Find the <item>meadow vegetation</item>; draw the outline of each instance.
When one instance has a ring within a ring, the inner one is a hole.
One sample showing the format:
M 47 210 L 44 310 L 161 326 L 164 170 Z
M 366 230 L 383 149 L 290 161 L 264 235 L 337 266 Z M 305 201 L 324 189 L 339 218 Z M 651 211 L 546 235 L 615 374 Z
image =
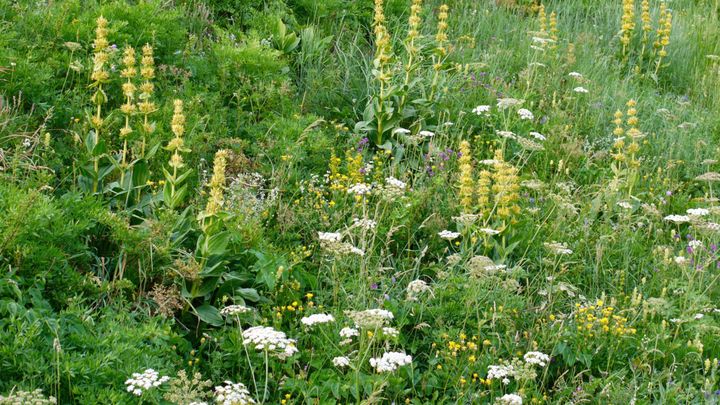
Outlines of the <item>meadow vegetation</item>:
M 714 0 L 485 0 L 143 0 L 4 0 L 0 10 L 0 404 L 371 404 L 720 403 L 720 160 L 720 5 Z

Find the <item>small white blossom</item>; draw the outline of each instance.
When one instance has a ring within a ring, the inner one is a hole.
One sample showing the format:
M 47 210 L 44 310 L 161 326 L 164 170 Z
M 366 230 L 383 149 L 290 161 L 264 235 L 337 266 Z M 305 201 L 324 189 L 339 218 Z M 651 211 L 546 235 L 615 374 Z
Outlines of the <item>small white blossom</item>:
M 371 186 L 364 183 L 358 183 L 348 188 L 347 192 L 348 194 L 363 195 L 369 194 L 371 192 L 372 188 Z
M 234 383 L 230 381 L 225 381 L 223 386 L 215 386 L 215 399 L 216 403 L 224 405 L 241 405 L 256 404 L 256 401 L 253 399 L 245 385 L 241 383 Z
M 133 373 L 131 378 L 125 381 L 126 389 L 129 392 L 137 396 L 141 396 L 143 392 L 159 386 L 163 384 L 169 380 L 169 377 L 165 376 L 160 376 L 158 372 L 153 369 L 147 369 L 142 373 Z
M 542 134 L 538 132 L 533 131 L 528 133 L 530 135 L 536 139 L 541 141 L 545 141 L 546 139 L 546 137 Z
M 333 364 L 337 367 L 340 368 L 344 368 L 349 366 L 350 362 L 349 358 L 344 356 L 339 356 L 341 357 L 336 357 L 332 359 Z
M 579 93 L 589 93 L 589 92 L 586 88 L 582 87 L 575 87 L 573 90 L 574 92 Z
M 475 107 L 472 111 L 474 114 L 479 115 L 483 115 L 488 116 L 491 109 L 491 106 L 487 105 L 480 105 Z
M 523 401 L 522 402 L 522 397 L 516 394 L 506 394 L 496 400 L 496 404 L 509 405 L 522 405 Z
M 224 308 L 220 311 L 221 314 L 225 316 L 231 316 L 238 315 L 250 312 L 253 310 L 243 305 L 231 305 Z
M 403 366 L 412 363 L 412 357 L 402 352 L 387 352 L 378 358 L 371 358 L 369 361 L 371 366 L 379 373 L 388 372 L 392 372 Z
M 677 223 L 678 224 L 688 222 L 690 221 L 690 217 L 685 215 L 676 215 L 672 214 L 674 215 L 669 215 L 664 218 L 664 220 L 671 222 Z
M 301 323 L 306 326 L 311 327 L 320 324 L 330 323 L 335 321 L 334 316 L 327 314 L 314 314 L 309 316 L 304 317 L 301 319 Z
M 340 330 L 339 335 L 342 337 L 346 338 L 350 338 L 354 336 L 359 336 L 359 332 L 357 329 L 348 327 L 344 327 L 344 328 Z
M 534 119 L 534 115 L 531 111 L 527 109 L 521 108 L 517 112 L 520 117 L 521 120 L 530 120 Z
M 423 130 L 419 131 L 418 135 L 422 137 L 427 137 L 425 138 L 433 137 L 435 134 L 433 132 L 426 130 Z
M 700 217 L 704 216 L 709 215 L 710 211 L 708 209 L 702 208 L 691 208 L 686 211 L 687 214 L 691 216 Z
M 294 339 L 288 339 L 284 333 L 271 327 L 257 326 L 248 329 L 242 332 L 244 346 L 253 346 L 257 350 L 267 350 L 270 354 L 283 360 L 297 353 L 296 342 Z
M 453 240 L 459 237 L 460 233 L 447 230 L 443 230 L 437 234 L 443 239 L 448 240 Z
M 535 351 L 525 353 L 524 358 L 525 362 L 529 364 L 538 365 L 542 367 L 546 366 L 550 360 L 549 356 L 541 352 Z

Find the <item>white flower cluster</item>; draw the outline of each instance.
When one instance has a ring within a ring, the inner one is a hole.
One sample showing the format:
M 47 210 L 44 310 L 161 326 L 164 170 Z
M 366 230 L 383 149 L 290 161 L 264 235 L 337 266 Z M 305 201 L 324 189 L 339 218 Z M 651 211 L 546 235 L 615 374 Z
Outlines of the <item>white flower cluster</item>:
M 535 351 L 531 351 L 524 354 L 524 359 L 526 363 L 534 365 L 538 365 L 541 367 L 545 367 L 550 360 L 549 356 L 541 352 Z
M 707 209 L 703 208 L 694 208 L 686 210 L 687 214 L 691 216 L 700 217 L 708 215 L 711 212 Z
M 231 305 L 224 308 L 220 311 L 221 314 L 225 316 L 231 316 L 243 314 L 247 313 L 252 311 L 252 309 L 243 305 Z
M 387 352 L 378 358 L 371 358 L 369 361 L 371 366 L 379 373 L 388 372 L 392 372 L 405 365 L 411 364 L 412 360 L 412 357 L 402 352 Z
M 344 356 L 339 356 L 341 357 L 336 357 L 332 359 L 333 364 L 337 367 L 340 368 L 348 367 L 350 364 L 350 362 L 349 358 Z
M 410 282 L 406 288 L 407 298 L 408 301 L 417 301 L 419 296 L 423 295 L 424 293 L 428 293 L 432 294 L 432 290 L 426 282 L 418 279 Z
M 319 324 L 323 324 L 328 323 L 336 321 L 333 316 L 328 314 L 314 314 L 309 316 L 304 317 L 301 319 L 301 323 L 308 327 L 312 327 Z
M 683 223 L 690 222 L 690 217 L 686 215 L 676 215 L 672 214 L 674 215 L 669 215 L 665 217 L 664 216 L 664 220 L 678 224 Z
M 491 109 L 491 106 L 487 105 L 477 105 L 471 112 L 477 115 L 482 115 L 489 116 L 489 113 Z
M 147 369 L 142 373 L 133 373 L 131 378 L 125 381 L 127 391 L 137 396 L 141 396 L 144 390 L 148 390 L 159 386 L 169 380 L 169 377 L 165 376 L 160 376 L 158 372 L 153 369 Z
M 569 255 L 573 253 L 573 251 L 567 247 L 568 246 L 564 243 L 555 242 L 552 242 L 548 243 L 544 243 L 544 246 L 548 249 L 555 254 L 560 255 Z
M 215 386 L 215 397 L 216 403 L 224 405 L 239 405 L 256 404 L 256 401 L 253 399 L 245 385 L 241 383 L 234 383 L 230 381 L 225 381 L 223 386 Z
M 399 336 L 399 332 L 396 328 L 392 327 L 383 327 L 382 329 L 382 333 L 384 337 L 394 339 L 398 337 Z
M 525 101 L 521 99 L 509 98 L 501 98 L 497 100 L 497 107 L 504 110 L 505 109 L 516 106 L 520 105 Z
M 521 120 L 530 120 L 534 119 L 534 115 L 531 111 L 527 109 L 521 108 L 517 112 Z
M 345 327 L 340 330 L 339 335 L 342 337 L 346 338 L 350 338 L 354 336 L 359 336 L 359 332 L 356 328 Z
M 377 222 L 373 220 L 367 219 L 354 218 L 353 221 L 353 226 L 354 226 L 367 230 L 371 230 L 376 228 L 377 224 Z
M 285 359 L 295 354 L 298 350 L 295 345 L 297 340 L 287 338 L 285 333 L 276 330 L 271 327 L 257 326 L 248 329 L 242 332 L 245 345 L 252 345 L 258 350 L 267 350 L 272 355 L 281 359 Z
M 422 137 L 427 137 L 425 138 L 433 137 L 435 134 L 433 132 L 426 130 L 422 130 L 418 132 L 418 135 Z
M 509 405 L 522 405 L 523 401 L 522 402 L 522 397 L 516 394 L 506 394 L 496 400 L 496 404 Z
M 347 193 L 350 194 L 354 194 L 360 196 L 368 194 L 372 191 L 372 187 L 371 186 L 364 183 L 358 183 L 348 188 Z
M 500 231 L 489 228 L 480 228 L 478 231 L 482 233 L 484 233 L 488 235 L 496 235 L 502 232 Z
M 528 133 L 530 135 L 536 139 L 541 141 L 545 141 L 547 138 L 542 134 L 538 132 L 534 131 Z
M 370 309 L 362 311 L 353 311 L 348 313 L 348 315 L 354 322 L 357 327 L 363 329 L 377 329 L 387 324 L 390 320 L 394 319 L 393 313 L 389 311 L 381 309 Z
M 387 177 L 381 191 L 382 197 L 383 197 L 389 200 L 393 200 L 400 197 L 404 195 L 407 185 L 406 183 L 394 177 Z
M 488 370 L 487 379 L 498 379 L 502 381 L 502 383 L 506 385 L 510 383 L 510 377 L 513 377 L 515 374 L 515 368 L 511 365 L 489 365 Z
M 586 88 L 579 86 L 574 88 L 573 91 L 577 93 L 589 93 L 589 92 Z
M 447 240 L 453 240 L 459 237 L 461 233 L 457 232 L 453 232 L 448 230 L 444 230 L 440 232 L 439 231 L 438 236 L 441 238 Z
M 342 242 L 342 234 L 338 232 L 318 232 L 318 237 L 321 247 L 333 254 L 345 255 L 346 254 L 355 254 L 360 256 L 364 256 L 364 251 L 346 242 Z

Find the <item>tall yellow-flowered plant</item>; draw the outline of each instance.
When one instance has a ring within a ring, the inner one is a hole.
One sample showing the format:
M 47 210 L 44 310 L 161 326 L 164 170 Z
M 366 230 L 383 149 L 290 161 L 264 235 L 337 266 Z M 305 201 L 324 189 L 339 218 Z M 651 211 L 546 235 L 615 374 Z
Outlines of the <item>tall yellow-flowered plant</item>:
M 627 53 L 635 26 L 635 7 L 634 0 L 623 0 L 623 13 L 621 19 L 621 34 L 620 41 L 622 45 L 622 53 L 624 57 Z
M 155 76 L 154 54 L 152 46 L 146 44 L 142 49 L 142 53 L 140 75 L 143 80 L 140 89 L 138 108 L 139 112 L 143 115 L 143 132 L 141 144 L 141 155 L 144 157 L 147 139 L 156 129 L 155 123 L 150 121 L 149 116 L 158 109 L 152 100 L 152 96 L 154 92 L 154 85 L 152 81 Z
M 93 42 L 93 67 L 91 75 L 91 87 L 95 89 L 92 99 L 95 109 L 91 122 L 94 132 L 93 140 L 94 144 L 92 149 L 101 142 L 101 132 L 104 122 L 102 115 L 102 105 L 106 103 L 107 97 L 103 87 L 109 80 L 110 75 L 107 69 L 107 64 L 109 59 L 109 55 L 107 51 L 109 43 L 107 38 L 108 32 L 108 21 L 101 15 L 96 21 L 95 38 Z M 93 168 L 94 166 L 92 193 L 98 192 L 100 171 L 99 166 L 100 156 L 94 154 L 93 159 Z
M 513 221 L 515 216 L 520 213 L 520 207 L 516 204 L 519 200 L 519 180 L 517 168 L 504 160 L 502 152 L 499 148 L 495 153 L 494 161 L 495 159 L 493 178 L 494 183 L 492 189 L 494 195 L 497 215 L 502 219 Z
M 459 193 L 460 203 L 465 213 L 469 213 L 472 211 L 474 202 L 474 183 L 472 161 L 471 150 L 469 142 L 465 140 L 461 142 L 459 149 L 460 153 L 459 164 L 460 177 L 459 178 Z
M 122 85 L 122 91 L 125 98 L 125 103 L 120 108 L 125 118 L 124 125 L 120 130 L 120 137 L 123 143 L 123 147 L 121 159 L 121 185 L 123 182 L 127 167 L 126 166 L 128 150 L 128 139 L 133 131 L 130 122 L 131 116 L 136 112 L 136 105 L 134 102 L 136 90 L 136 86 L 133 81 L 137 74 L 135 49 L 129 46 L 125 48 L 122 61 L 124 67 L 121 72 L 121 77 L 127 80 Z
M 185 120 L 185 116 L 183 110 L 183 104 L 182 100 L 174 100 L 174 112 L 171 123 L 171 128 L 174 138 L 169 141 L 165 149 L 172 153 L 170 160 L 168 164 L 172 170 L 172 173 L 163 168 L 166 180 L 164 190 L 164 204 L 171 209 L 178 207 L 183 201 L 187 192 L 187 186 L 184 182 L 193 170 L 189 169 L 183 173 L 181 170 L 185 167 L 184 160 L 181 153 L 186 153 L 191 151 L 184 146 Z
M 213 174 L 208 184 L 209 190 L 209 197 L 205 209 L 199 214 L 198 218 L 206 234 L 210 233 L 210 228 L 213 224 L 218 214 L 222 211 L 224 204 L 224 194 L 226 183 L 226 170 L 228 155 L 227 150 L 220 150 L 215 153 L 213 164 Z

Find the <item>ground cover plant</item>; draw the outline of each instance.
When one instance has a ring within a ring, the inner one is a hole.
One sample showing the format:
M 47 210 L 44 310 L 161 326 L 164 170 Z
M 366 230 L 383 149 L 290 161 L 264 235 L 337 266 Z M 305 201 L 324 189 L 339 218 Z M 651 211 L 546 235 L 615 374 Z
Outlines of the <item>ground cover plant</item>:
M 720 179 L 720 6 L 714 1 L 333 0 L 7 1 L 0 6 L 0 404 L 369 404 L 720 403 L 720 207 L 717 190 Z

